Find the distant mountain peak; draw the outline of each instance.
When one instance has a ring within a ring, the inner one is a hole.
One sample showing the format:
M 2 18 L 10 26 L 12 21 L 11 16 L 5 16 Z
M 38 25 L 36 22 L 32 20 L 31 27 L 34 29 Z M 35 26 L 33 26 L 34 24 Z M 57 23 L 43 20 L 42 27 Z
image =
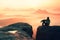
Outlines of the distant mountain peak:
M 50 13 L 46 10 L 43 10 L 39 9 L 35 11 L 35 13 L 40 14 L 46 14 Z

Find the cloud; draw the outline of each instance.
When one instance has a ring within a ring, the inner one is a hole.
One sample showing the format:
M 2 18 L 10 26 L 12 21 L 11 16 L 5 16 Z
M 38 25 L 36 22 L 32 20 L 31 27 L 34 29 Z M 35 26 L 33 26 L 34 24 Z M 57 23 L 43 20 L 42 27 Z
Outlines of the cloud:
M 59 11 L 60 11 L 60 8 L 56 8 L 52 10 Z
M 44 14 L 48 14 L 48 11 L 47 10 L 43 10 L 39 9 L 35 11 L 35 13 Z
M 7 8 L 2 9 L 2 11 L 34 11 L 36 9 L 32 8 L 23 9 L 19 8 L 15 9 L 16 8 L 11 8 L 5 7 Z
M 7 25 L 18 22 L 23 22 L 27 20 L 24 18 L 9 18 L 7 19 L 6 19 L 2 20 L 4 19 L 0 20 L 0 26 L 4 26 Z
M 45 10 L 47 10 L 47 11 L 53 14 L 60 14 L 60 3 L 59 5 L 57 4 L 56 6 Z
M 0 13 L 0 18 L 3 17 L 4 17 L 6 16 L 2 13 Z

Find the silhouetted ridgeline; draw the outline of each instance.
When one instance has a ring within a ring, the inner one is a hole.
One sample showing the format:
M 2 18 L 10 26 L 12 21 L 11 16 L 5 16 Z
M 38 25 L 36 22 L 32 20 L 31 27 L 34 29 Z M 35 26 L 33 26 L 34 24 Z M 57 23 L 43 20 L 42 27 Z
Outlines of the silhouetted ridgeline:
M 21 36 L 23 40 L 25 37 L 29 40 L 33 40 L 31 38 L 33 33 L 32 28 L 32 26 L 27 23 L 18 22 L 20 23 L 16 23 L 6 26 L 5 27 L 0 29 L 0 31 L 5 32 L 16 30 L 18 30 L 18 32 L 20 36 L 19 37 Z M 7 40 L 6 37 L 5 39 Z M 0 38 L 1 39 L 1 35 Z M 0 32 L 0 34 L 1 34 L 1 33 Z M 17 35 L 17 34 L 16 33 L 16 35 Z M 3 37 L 2 39 L 3 40 Z M 12 39 L 11 38 L 11 40 L 12 40 Z M 17 40 L 18 40 L 18 39 L 17 38 Z
M 37 31 L 36 40 L 60 40 L 60 26 L 39 26 L 37 29 Z
M 18 22 L 20 23 L 16 23 L 6 26 L 5 27 L 0 29 L 0 40 L 33 40 L 32 37 L 33 34 L 32 27 L 30 24 L 26 23 Z M 60 40 L 60 26 L 46 26 L 42 25 L 44 26 L 39 26 L 37 29 L 37 31 L 36 34 L 37 32 L 36 36 L 36 40 Z M 13 31 L 16 30 L 18 31 L 14 34 L 9 33 L 8 31 Z

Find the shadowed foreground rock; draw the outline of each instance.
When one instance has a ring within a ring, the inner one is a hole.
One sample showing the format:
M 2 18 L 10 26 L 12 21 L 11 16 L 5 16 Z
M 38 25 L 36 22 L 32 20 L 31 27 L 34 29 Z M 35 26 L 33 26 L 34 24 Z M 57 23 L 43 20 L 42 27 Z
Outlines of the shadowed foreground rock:
M 32 40 L 32 34 L 33 34 L 33 31 L 32 31 L 32 26 L 27 23 L 22 23 L 23 22 L 16 23 L 6 26 L 3 28 L 0 29 L 1 32 L 0 32 L 0 35 L 3 34 L 2 36 L 0 36 L 0 40 L 5 40 L 6 39 L 6 40 Z M 9 31 L 14 31 L 17 30 L 18 32 L 14 33 L 14 34 L 9 33 Z M 4 35 L 5 35 L 5 36 Z
M 60 40 L 60 26 L 39 26 L 37 30 L 36 40 Z
M 11 33 L 5 32 L 1 32 L 0 35 L 0 40 L 34 40 L 26 34 L 25 33 L 17 32 L 13 34 Z

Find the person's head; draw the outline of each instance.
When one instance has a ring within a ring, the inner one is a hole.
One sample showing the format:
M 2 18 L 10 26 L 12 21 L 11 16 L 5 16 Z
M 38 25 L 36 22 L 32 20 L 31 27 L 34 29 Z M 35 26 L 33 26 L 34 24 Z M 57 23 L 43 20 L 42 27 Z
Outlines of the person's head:
M 46 18 L 49 19 L 49 17 Z

